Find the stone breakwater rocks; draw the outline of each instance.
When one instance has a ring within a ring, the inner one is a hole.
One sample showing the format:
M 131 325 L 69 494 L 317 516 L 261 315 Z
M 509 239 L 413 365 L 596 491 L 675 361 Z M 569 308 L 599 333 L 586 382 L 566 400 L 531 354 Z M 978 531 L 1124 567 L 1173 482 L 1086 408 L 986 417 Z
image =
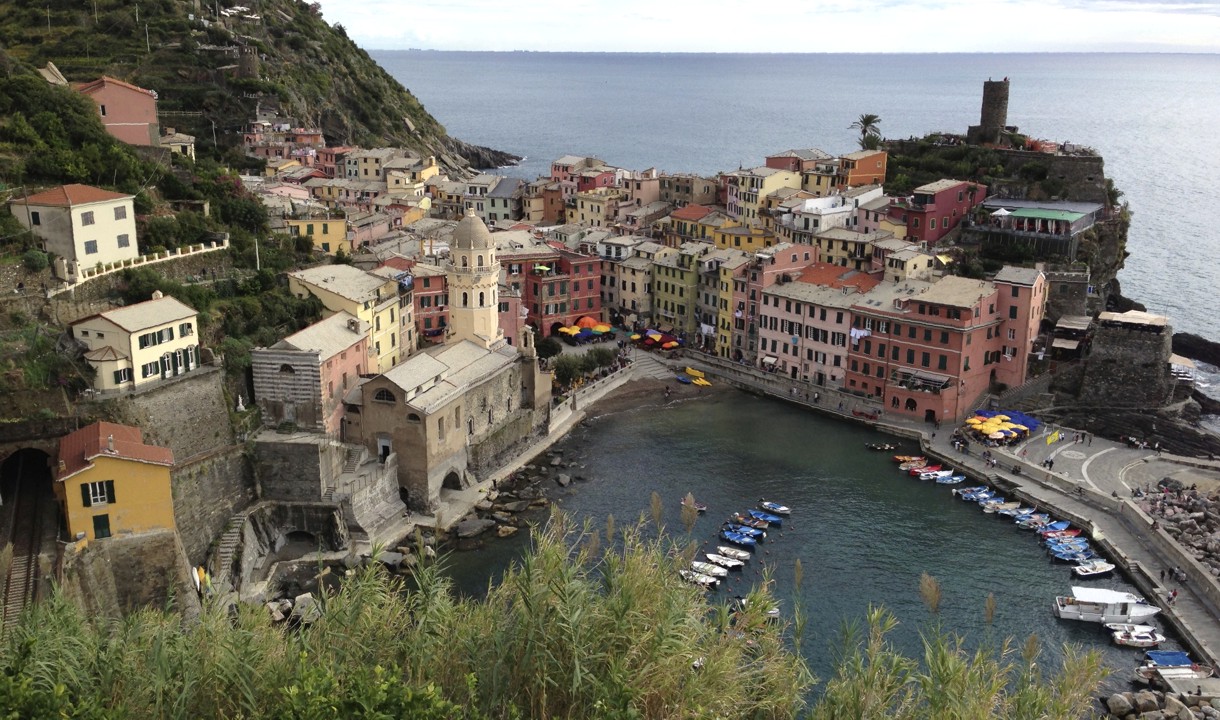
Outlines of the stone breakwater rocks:
M 1192 695 L 1182 695 L 1151 690 L 1142 690 L 1137 692 L 1116 693 L 1101 701 L 1108 713 L 1107 717 L 1122 720 L 1220 720 L 1220 711 L 1213 706 L 1211 701 Z
M 1146 513 L 1155 518 L 1162 528 L 1215 577 L 1220 577 L 1220 498 L 1216 494 L 1204 495 L 1193 489 L 1183 489 L 1173 480 L 1163 480 L 1164 491 L 1154 491 L 1139 500 L 1139 505 Z

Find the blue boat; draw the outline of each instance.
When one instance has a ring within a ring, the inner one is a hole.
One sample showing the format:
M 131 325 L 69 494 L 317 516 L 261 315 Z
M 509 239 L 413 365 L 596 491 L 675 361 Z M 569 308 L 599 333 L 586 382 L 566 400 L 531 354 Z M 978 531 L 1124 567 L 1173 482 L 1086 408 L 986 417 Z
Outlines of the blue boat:
M 1047 548 L 1059 548 L 1082 547 L 1088 546 L 1089 542 L 1087 538 L 1053 538 L 1043 541 Z
M 1022 519 L 1036 512 L 1036 508 L 1025 507 L 1021 507 L 1010 510 L 1003 510 L 999 511 L 999 514 L 1017 519 Z
M 1049 515 L 1045 513 L 1033 513 L 1016 519 L 1016 524 L 1023 529 L 1032 529 L 1041 527 L 1049 521 Z
M 1056 560 L 1064 562 L 1079 563 L 1099 557 L 1094 551 L 1091 550 L 1073 551 L 1051 553 Z
M 937 478 L 935 482 L 938 484 L 947 485 L 954 485 L 962 482 L 966 479 L 966 475 L 953 475 L 951 476 Z
M 990 489 L 974 493 L 967 493 L 960 496 L 962 500 L 979 503 L 990 498 L 996 497 L 996 493 Z
M 1063 545 L 1047 546 L 1047 552 L 1052 555 L 1061 554 L 1068 554 L 1086 552 L 1093 552 L 1092 547 L 1087 544 L 1075 544 L 1073 545 Z
M 991 495 L 991 496 L 978 499 L 977 502 L 979 505 L 998 504 L 996 505 L 1006 502 L 1006 500 L 1003 496 Z
M 782 518 L 776 515 L 758 510 L 751 509 L 747 511 L 750 516 L 758 520 L 764 521 L 771 525 L 778 526 L 782 526 Z
M 693 379 L 684 374 L 680 374 L 675 376 L 675 380 L 683 384 L 691 384 Z
M 762 530 L 734 523 L 726 523 L 724 527 L 733 532 L 753 538 L 760 541 L 766 537 L 766 533 Z
M 953 493 L 959 496 L 971 493 L 976 493 L 981 491 L 988 490 L 987 486 L 973 486 L 971 487 L 954 489 Z
M 1070 521 L 1056 521 L 1045 525 L 1038 529 L 1040 533 L 1056 532 L 1058 531 L 1067 530 L 1070 526 Z
M 758 542 L 753 538 L 732 531 L 727 529 L 721 529 L 720 537 L 726 541 L 742 547 L 754 548 Z

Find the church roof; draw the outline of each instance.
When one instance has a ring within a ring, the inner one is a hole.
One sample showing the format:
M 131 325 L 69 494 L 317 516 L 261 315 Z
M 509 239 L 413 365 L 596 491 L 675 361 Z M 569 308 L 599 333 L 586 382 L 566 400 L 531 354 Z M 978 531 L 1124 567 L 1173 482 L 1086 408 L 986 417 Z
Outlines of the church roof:
M 457 224 L 452 237 L 452 247 L 456 250 L 487 250 L 494 247 L 490 232 L 484 222 L 468 207 L 465 217 Z

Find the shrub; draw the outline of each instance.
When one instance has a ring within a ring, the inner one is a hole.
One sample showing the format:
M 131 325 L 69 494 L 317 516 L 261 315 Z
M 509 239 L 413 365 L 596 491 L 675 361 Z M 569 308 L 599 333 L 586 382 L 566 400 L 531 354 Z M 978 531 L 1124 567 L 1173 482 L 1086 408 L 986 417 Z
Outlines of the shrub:
M 49 256 L 44 252 L 37 249 L 31 248 L 24 253 L 22 257 L 23 263 L 27 269 L 33 272 L 39 272 L 46 269 L 49 265 Z
M 536 350 L 539 358 L 548 359 L 559 355 L 562 351 L 562 346 L 560 342 L 553 337 L 549 336 L 540 340 L 536 344 Z

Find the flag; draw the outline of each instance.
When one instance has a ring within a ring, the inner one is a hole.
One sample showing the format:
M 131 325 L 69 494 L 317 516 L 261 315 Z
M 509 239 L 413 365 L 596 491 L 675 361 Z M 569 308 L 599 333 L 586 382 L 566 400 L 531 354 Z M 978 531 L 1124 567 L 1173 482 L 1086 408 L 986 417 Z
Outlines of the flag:
M 1058 441 L 1060 437 L 1060 431 L 1055 431 L 1057 432 L 1052 433 L 1047 437 L 1046 444 L 1052 444 Z

